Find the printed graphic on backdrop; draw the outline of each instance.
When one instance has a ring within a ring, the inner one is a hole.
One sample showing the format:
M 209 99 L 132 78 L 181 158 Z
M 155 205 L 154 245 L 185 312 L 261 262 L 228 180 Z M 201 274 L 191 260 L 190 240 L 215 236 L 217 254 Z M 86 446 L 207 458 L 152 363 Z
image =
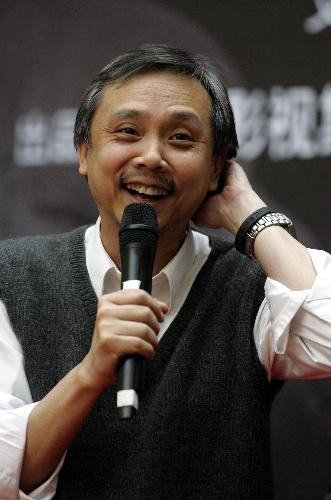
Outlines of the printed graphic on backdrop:
M 318 33 L 324 29 L 331 26 L 331 0 L 314 0 L 316 11 L 313 15 L 306 19 L 304 23 L 305 30 L 309 33 L 313 34 Z

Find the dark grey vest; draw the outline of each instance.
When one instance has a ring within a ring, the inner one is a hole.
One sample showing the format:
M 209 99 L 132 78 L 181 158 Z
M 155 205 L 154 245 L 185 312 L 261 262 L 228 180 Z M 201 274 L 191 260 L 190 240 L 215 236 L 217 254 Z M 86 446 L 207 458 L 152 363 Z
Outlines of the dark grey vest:
M 258 358 L 252 334 L 255 317 L 264 295 L 263 288 L 265 276 L 258 266 L 236 252 L 228 243 L 212 239 L 212 252 L 195 281 L 185 303 L 160 342 L 155 359 L 147 364 L 147 387 L 141 399 L 139 413 L 130 421 L 118 421 L 116 414 L 116 386 L 110 386 L 102 395 L 69 450 L 60 477 L 56 498 L 70 500 L 137 499 L 141 500 L 200 499 L 245 499 L 258 500 L 271 498 L 271 480 L 269 416 L 273 392 Z M 89 349 L 94 325 L 97 301 L 87 273 L 84 249 L 84 227 L 71 233 L 51 237 L 27 238 L 0 243 L 0 297 L 5 303 L 15 331 L 23 346 L 27 375 L 34 400 L 39 400 L 73 367 L 80 362 Z

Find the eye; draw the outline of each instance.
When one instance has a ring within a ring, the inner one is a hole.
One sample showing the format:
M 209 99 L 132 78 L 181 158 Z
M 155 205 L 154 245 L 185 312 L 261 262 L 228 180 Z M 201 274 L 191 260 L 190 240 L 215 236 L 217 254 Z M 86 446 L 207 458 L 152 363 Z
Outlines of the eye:
M 136 142 L 140 137 L 140 133 L 138 129 L 134 126 L 130 125 L 131 124 L 126 125 L 122 124 L 124 125 L 119 125 L 114 131 L 114 135 L 118 141 L 129 142 Z
M 194 138 L 191 134 L 184 132 L 179 132 L 174 134 L 170 137 L 171 142 L 172 141 L 187 143 L 191 143 L 194 142 Z
M 118 133 L 130 135 L 138 135 L 138 134 L 137 130 L 132 127 L 124 126 L 126 127 L 119 128 L 116 132 Z

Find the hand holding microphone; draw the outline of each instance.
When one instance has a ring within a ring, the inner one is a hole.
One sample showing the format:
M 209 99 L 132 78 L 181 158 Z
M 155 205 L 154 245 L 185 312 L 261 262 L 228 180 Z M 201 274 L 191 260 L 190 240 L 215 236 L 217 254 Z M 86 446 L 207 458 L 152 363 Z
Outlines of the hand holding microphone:
M 124 289 L 120 291 L 104 295 L 99 300 L 94 333 L 91 348 L 83 362 L 90 386 L 98 393 L 119 378 L 118 391 L 134 390 L 139 395 L 142 380 L 141 367 L 141 359 L 153 359 L 158 342 L 157 337 L 161 323 L 168 309 L 165 303 L 159 301 L 142 288 L 132 288 L 137 285 L 134 280 L 141 281 L 142 285 L 146 287 L 146 280 L 151 283 L 155 249 L 152 259 L 149 255 L 148 244 L 145 246 L 145 234 L 143 230 L 139 233 L 141 242 L 135 242 L 130 235 L 124 239 L 123 248 L 123 253 L 128 255 L 122 257 L 122 283 L 129 281 L 124 287 L 131 285 L 132 289 Z M 125 404 L 128 400 L 129 393 L 121 393 L 118 410 L 120 418 L 128 418 L 134 414 L 137 408 L 132 404 Z M 140 355 L 136 370 L 135 355 Z M 133 227 L 124 230 L 142 230 Z M 139 220 L 128 225 L 139 224 Z M 146 219 L 142 212 L 141 219 Z M 135 383 L 130 387 L 132 379 Z M 133 399 L 136 404 L 138 399 Z M 151 206 L 147 205 L 149 211 Z

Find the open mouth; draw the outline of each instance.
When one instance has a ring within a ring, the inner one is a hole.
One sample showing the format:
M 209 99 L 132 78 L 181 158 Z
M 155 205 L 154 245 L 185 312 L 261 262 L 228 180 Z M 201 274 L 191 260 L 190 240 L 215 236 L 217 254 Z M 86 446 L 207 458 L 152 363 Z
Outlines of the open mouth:
M 160 187 L 154 186 L 146 186 L 139 184 L 130 183 L 122 184 L 122 188 L 126 190 L 130 195 L 140 200 L 151 201 L 157 201 L 162 199 L 169 195 L 170 191 Z

